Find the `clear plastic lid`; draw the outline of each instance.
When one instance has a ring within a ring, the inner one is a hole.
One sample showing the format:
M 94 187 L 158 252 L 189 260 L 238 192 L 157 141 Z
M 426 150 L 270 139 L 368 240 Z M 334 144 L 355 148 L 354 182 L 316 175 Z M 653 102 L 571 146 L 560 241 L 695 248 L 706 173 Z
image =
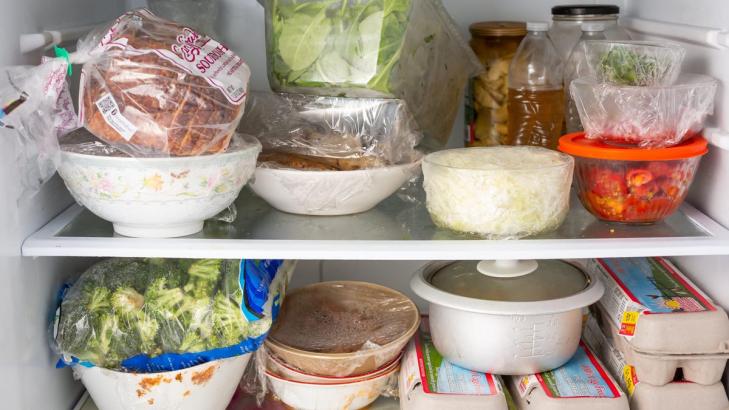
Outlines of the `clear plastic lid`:
M 433 286 L 443 291 L 460 296 L 482 300 L 512 302 L 532 302 L 570 297 L 586 289 L 590 281 L 584 272 L 572 264 L 558 260 L 541 260 L 538 262 L 530 261 L 459 261 L 448 265 L 432 273 L 428 279 Z

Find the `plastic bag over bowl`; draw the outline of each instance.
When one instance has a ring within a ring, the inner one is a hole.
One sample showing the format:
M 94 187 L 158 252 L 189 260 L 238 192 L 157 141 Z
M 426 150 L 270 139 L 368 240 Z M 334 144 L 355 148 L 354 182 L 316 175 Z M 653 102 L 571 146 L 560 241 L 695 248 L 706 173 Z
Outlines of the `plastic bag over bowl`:
M 295 263 L 281 260 L 157 259 L 109 259 L 98 263 L 82 274 L 78 280 L 63 296 L 54 329 L 54 336 L 58 352 L 64 356 L 58 366 L 78 364 L 88 367 L 95 366 L 116 370 L 146 373 L 183 369 L 211 361 L 245 354 L 256 350 L 261 344 L 277 314 Z
M 678 78 L 686 50 L 681 45 L 671 42 L 591 40 L 580 43 L 587 63 L 581 67 L 580 76 L 596 77 L 599 81 L 616 85 L 639 86 L 664 86 L 673 84 Z
M 85 127 L 104 141 L 135 157 L 173 156 L 191 156 L 224 151 L 243 112 L 250 72 L 243 60 L 219 42 L 180 24 L 157 17 L 144 8 L 124 13 L 109 27 L 93 32 L 79 42 L 78 51 L 72 55 L 72 61 L 84 63 L 79 94 L 80 116 Z
M 439 0 L 370 0 L 354 2 L 347 0 L 324 1 L 320 0 L 266 0 L 266 32 L 269 78 L 272 87 L 275 91 L 350 97 L 372 97 L 401 98 L 407 102 L 426 137 L 425 145 L 434 147 L 443 146 L 449 138 L 465 85 L 468 78 L 483 69 L 477 58 L 461 35 Z
M 693 74 L 682 74 L 674 85 L 666 86 L 644 87 L 632 86 L 621 86 L 598 82 L 594 79 L 582 78 L 573 81 L 570 88 L 588 139 L 599 139 L 611 143 L 634 145 L 645 147 L 665 147 L 675 145 L 702 132 L 706 117 L 713 113 L 715 96 L 718 84 L 717 80 L 711 77 Z
M 415 147 L 423 137 L 402 100 L 368 98 L 358 99 L 290 94 L 252 93 L 244 115 L 238 128 L 240 132 L 256 136 L 262 143 L 264 152 L 259 161 L 267 167 L 313 170 L 349 170 L 371 168 L 410 163 L 418 157 Z

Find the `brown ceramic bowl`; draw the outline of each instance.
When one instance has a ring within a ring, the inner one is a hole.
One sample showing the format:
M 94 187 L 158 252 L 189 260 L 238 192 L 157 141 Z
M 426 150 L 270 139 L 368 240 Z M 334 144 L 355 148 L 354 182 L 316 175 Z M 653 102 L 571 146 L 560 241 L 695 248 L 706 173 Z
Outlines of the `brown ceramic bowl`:
M 312 284 L 289 293 L 284 301 L 280 317 L 272 329 L 265 343 L 268 350 L 287 365 L 306 374 L 329 377 L 345 377 L 361 375 L 373 372 L 394 360 L 401 352 L 418 328 L 420 321 L 418 309 L 408 297 L 392 289 L 366 282 L 338 281 Z

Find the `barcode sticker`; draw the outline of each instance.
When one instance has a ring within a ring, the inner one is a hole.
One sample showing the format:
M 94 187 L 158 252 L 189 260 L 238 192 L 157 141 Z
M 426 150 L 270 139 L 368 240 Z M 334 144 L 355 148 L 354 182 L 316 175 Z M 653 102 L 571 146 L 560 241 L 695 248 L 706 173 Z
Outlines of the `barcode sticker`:
M 118 105 L 113 97 L 110 93 L 106 93 L 99 99 L 95 103 L 106 122 L 109 125 L 127 141 L 129 141 L 136 132 L 138 128 L 122 115 Z

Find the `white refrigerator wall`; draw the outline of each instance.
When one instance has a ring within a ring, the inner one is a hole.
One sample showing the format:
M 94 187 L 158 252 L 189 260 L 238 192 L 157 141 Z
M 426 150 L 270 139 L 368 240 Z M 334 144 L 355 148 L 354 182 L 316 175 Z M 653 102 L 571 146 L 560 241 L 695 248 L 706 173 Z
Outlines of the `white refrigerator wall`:
M 67 277 L 84 265 L 86 261 L 74 258 L 24 258 L 19 255 L 23 240 L 71 203 L 71 199 L 58 178 L 50 182 L 39 195 L 19 203 L 15 201 L 20 192 L 18 172 L 14 164 L 16 152 L 12 139 L 15 135 L 0 129 L 0 228 L 0 319 L 0 395 L 3 409 L 69 409 L 81 393 L 81 385 L 73 380 L 71 372 L 53 369 L 57 359 L 48 347 L 48 322 L 54 308 L 56 292 Z M 0 65 L 36 64 L 39 60 L 39 54 L 20 56 L 18 45 L 18 34 L 38 32 L 42 29 L 58 29 L 91 24 L 114 18 L 125 8 L 125 1 L 99 0 L 25 0 L 19 1 L 3 0 L 0 16 L 0 37 L 4 40 L 0 52 Z
M 23 203 L 15 202 L 19 192 L 18 171 L 14 165 L 15 151 L 10 139 L 12 135 L 0 130 L 0 223 L 3 229 L 0 248 L 0 320 L 4 324 L 0 336 L 0 395 L 3 399 L 2 409 L 69 409 L 80 391 L 80 385 L 72 380 L 70 373 L 53 369 L 55 358 L 47 346 L 47 324 L 54 305 L 54 294 L 63 281 L 89 262 L 74 258 L 21 258 L 19 248 L 24 239 L 72 202 L 58 178 L 53 181 L 37 196 Z M 115 18 L 126 8 L 144 5 L 144 0 L 3 0 L 0 16 L 0 34 L 6 41 L 0 52 L 0 66 L 38 62 L 38 54 L 20 56 L 16 44 L 18 34 L 93 24 Z M 224 41 L 243 56 L 252 69 L 252 89 L 267 90 L 263 12 L 256 0 L 221 0 L 220 32 Z M 585 3 L 617 3 L 631 17 L 727 29 L 729 24 L 729 4 L 724 0 L 605 0 Z M 301 263 L 294 279 L 296 286 L 319 280 L 357 279 L 381 283 L 410 293 L 408 284 L 411 274 L 423 263 L 411 262 L 312 261 Z M 469 23 L 482 20 L 549 20 L 551 6 L 569 1 L 540 0 L 443 0 L 466 37 Z M 691 202 L 723 224 L 729 227 L 729 154 L 714 148 L 703 162 L 699 179 L 691 196 Z M 725 307 L 729 307 L 729 281 L 725 278 L 729 257 L 694 257 L 677 259 L 682 267 L 713 297 Z M 688 43 L 689 53 L 685 66 L 687 70 L 706 73 L 721 79 L 723 84 L 729 84 L 729 52 Z M 729 129 L 727 95 L 722 86 L 716 115 L 711 119 L 712 126 Z M 459 145 L 463 128 L 460 118 L 455 127 L 451 144 Z

